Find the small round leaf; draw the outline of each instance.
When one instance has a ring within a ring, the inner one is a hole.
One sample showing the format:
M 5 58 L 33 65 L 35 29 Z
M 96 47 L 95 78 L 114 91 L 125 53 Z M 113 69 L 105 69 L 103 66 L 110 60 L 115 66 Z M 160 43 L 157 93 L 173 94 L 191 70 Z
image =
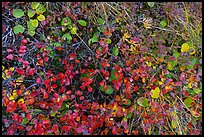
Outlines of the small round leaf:
M 33 27 L 38 27 L 38 21 L 39 20 L 35 19 L 34 20 L 33 19 L 31 23 Z
M 15 34 L 22 33 L 24 32 L 25 28 L 21 25 L 16 25 L 13 29 L 13 30 Z
M 13 16 L 17 18 L 22 18 L 20 17 L 24 16 L 24 11 L 21 9 L 14 9 L 12 15 L 13 13 Z
M 191 107 L 193 104 L 194 103 L 196 102 L 191 98 L 189 97 L 184 100 L 184 103 L 187 107 Z
M 37 9 L 40 4 L 41 3 L 36 2 L 32 2 L 31 5 L 32 10 L 33 9 Z
M 147 2 L 148 5 L 152 8 L 154 6 L 155 2 Z
M 27 16 L 28 14 L 29 18 L 32 18 L 35 14 L 35 12 L 31 10 L 28 10 Z
M 104 92 L 107 94 L 112 94 L 113 92 L 113 88 L 110 86 L 108 86 L 108 89 Z
M 162 28 L 166 27 L 167 23 L 166 20 L 162 20 L 160 23 L 161 28 Z
M 181 47 L 181 52 L 188 52 L 190 49 L 190 45 L 189 47 L 188 43 L 183 43 Z
M 149 106 L 147 98 L 143 97 L 140 97 L 137 101 L 138 104 L 143 107 L 148 107 Z
M 87 22 L 83 20 L 78 20 L 78 23 L 82 26 L 86 26 L 87 24 Z
M 70 34 L 76 34 L 77 30 L 77 28 L 75 27 L 73 27 L 70 32 L 72 33 Z
M 115 46 L 114 45 L 112 52 L 114 56 L 117 56 L 119 53 L 119 51 L 117 47 Z
M 42 15 L 40 15 L 36 18 L 40 21 L 41 21 L 45 20 L 45 16 L 41 14 Z

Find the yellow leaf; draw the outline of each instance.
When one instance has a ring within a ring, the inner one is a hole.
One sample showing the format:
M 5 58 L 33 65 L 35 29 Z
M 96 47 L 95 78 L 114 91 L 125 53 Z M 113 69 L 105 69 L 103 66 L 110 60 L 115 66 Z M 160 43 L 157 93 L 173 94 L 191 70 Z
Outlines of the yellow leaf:
M 172 120 L 171 123 L 171 124 L 174 129 L 177 128 L 177 124 L 176 120 Z
M 122 38 L 123 41 L 126 41 L 128 37 L 129 38 L 132 36 L 126 32 Z
M 146 62 L 149 67 L 150 65 L 151 67 L 152 63 L 147 61 Z
M 142 81 L 144 84 L 146 81 L 146 80 L 143 76 Z
M 159 83 L 159 85 L 165 84 L 161 81 L 157 82 Z
M 190 49 L 189 45 L 187 44 L 189 43 L 185 43 L 183 44 L 182 44 L 181 48 L 181 52 L 188 52 Z
M 14 100 L 15 99 L 14 96 L 10 96 L 9 99 L 10 100 Z
M 24 99 L 22 98 L 18 100 L 18 104 L 19 102 L 24 103 Z
M 160 95 L 160 91 L 159 87 L 156 87 L 155 90 L 151 90 L 152 94 L 152 96 L 151 94 L 152 98 L 158 98 Z
M 16 90 L 13 90 L 13 92 L 11 96 L 10 95 L 9 100 L 14 100 L 18 95 Z
M 21 83 L 23 82 L 22 78 L 19 78 L 15 81 Z
M 40 21 L 41 21 L 45 20 L 45 16 L 41 14 L 36 18 Z
M 167 67 L 169 70 L 173 70 L 173 65 L 169 62 L 168 61 Z
M 192 83 L 191 81 L 188 85 L 188 88 L 192 88 Z
M 195 117 L 200 117 L 201 116 L 200 113 L 195 112 L 197 111 L 191 111 L 191 114 Z

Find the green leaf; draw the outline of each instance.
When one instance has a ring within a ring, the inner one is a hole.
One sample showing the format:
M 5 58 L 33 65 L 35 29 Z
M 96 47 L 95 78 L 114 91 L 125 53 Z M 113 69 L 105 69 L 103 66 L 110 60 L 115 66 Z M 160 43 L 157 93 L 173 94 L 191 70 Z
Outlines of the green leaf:
M 172 75 L 170 74 L 166 74 L 167 79 L 168 78 L 172 78 Z
M 75 27 L 73 27 L 70 32 L 72 33 L 70 34 L 76 34 L 77 30 L 77 28 Z
M 35 30 L 31 29 L 28 29 L 28 33 L 30 36 L 34 36 L 35 34 Z
M 152 8 L 154 6 L 155 2 L 147 2 L 148 5 Z
M 38 109 L 34 109 L 35 114 L 36 113 L 39 113 L 43 110 Z
M 38 27 L 38 20 L 36 19 L 32 20 L 31 19 L 31 23 L 33 27 Z
M 61 46 L 62 45 L 58 42 L 54 43 L 53 44 L 53 45 L 59 47 L 57 46 Z
M 166 20 L 162 20 L 160 23 L 161 28 L 162 28 L 166 27 L 167 23 Z
M 111 71 L 111 75 L 109 80 L 112 81 L 113 80 L 117 80 L 117 78 L 116 78 L 114 73 L 118 71 L 112 69 Z
M 45 16 L 41 14 L 36 18 L 40 21 L 41 21 L 45 20 Z
M 28 14 L 29 18 L 32 18 L 35 14 L 35 12 L 31 10 L 28 10 L 27 16 Z
M 141 106 L 144 107 L 148 107 L 149 106 L 147 98 L 143 97 L 139 97 L 141 98 L 137 99 L 137 103 Z
M 117 47 L 115 46 L 114 45 L 112 52 L 114 56 L 117 56 L 119 53 L 119 51 Z
M 180 56 L 180 53 L 176 51 L 174 51 L 173 55 L 177 58 Z
M 196 103 L 195 102 L 192 98 L 188 97 L 184 100 L 184 104 L 188 107 L 190 107 L 194 104 L 192 103 Z
M 131 100 L 129 99 L 127 99 L 127 103 L 125 105 L 129 106 L 130 104 L 131 106 Z
M 51 116 L 54 117 L 56 114 L 56 112 L 52 110 L 52 112 Z
M 93 38 L 89 39 L 88 43 L 90 46 L 91 43 L 98 42 L 98 37 L 91 37 Z
M 27 20 L 27 25 L 28 29 L 35 30 L 37 28 L 33 27 L 32 22 L 32 20 L 28 21 Z
M 132 117 L 133 113 L 134 112 L 130 112 L 127 116 L 127 119 Z
M 111 44 L 112 42 L 112 40 L 108 38 L 107 40 L 107 44 Z
M 171 61 L 168 61 L 167 67 L 169 70 L 173 70 L 174 67 L 177 63 L 177 61 L 175 60 Z
M 27 118 L 23 118 L 21 125 L 22 123 L 22 125 L 26 125 L 27 121 Z
M 174 129 L 177 128 L 178 125 L 176 120 L 172 120 L 171 123 L 171 124 Z
M 32 10 L 33 9 L 37 9 L 40 4 L 41 3 L 36 2 L 32 2 L 31 5 Z
M 98 18 L 97 20 L 99 24 L 103 25 L 105 22 L 102 18 Z
M 20 17 L 24 16 L 24 11 L 21 9 L 14 9 L 12 15 L 13 13 L 13 16 L 17 18 L 22 18 Z
M 37 15 L 38 14 L 41 14 L 46 11 L 46 9 L 43 4 L 40 4 L 36 10 Z
M 83 20 L 78 20 L 78 23 L 82 26 L 86 26 L 87 24 L 87 22 Z
M 72 25 L 71 24 L 67 26 L 68 29 L 72 29 Z
M 113 88 L 110 86 L 108 86 L 108 89 L 104 92 L 107 94 L 112 94 L 113 92 Z
M 21 25 L 16 25 L 13 29 L 13 30 L 15 34 L 22 33 L 24 32 L 25 28 Z
M 195 91 L 194 92 L 198 94 L 202 92 L 202 90 L 198 88 L 193 90 Z
M 70 24 L 71 24 L 71 19 L 69 18 L 63 18 L 61 22 L 61 23 L 62 26 L 66 26 Z M 70 29 L 71 29 L 71 28 L 70 27 Z
M 67 39 L 67 41 L 69 44 L 72 39 L 71 35 L 68 33 L 65 34 L 62 36 L 62 39 L 65 39 L 63 40 Z

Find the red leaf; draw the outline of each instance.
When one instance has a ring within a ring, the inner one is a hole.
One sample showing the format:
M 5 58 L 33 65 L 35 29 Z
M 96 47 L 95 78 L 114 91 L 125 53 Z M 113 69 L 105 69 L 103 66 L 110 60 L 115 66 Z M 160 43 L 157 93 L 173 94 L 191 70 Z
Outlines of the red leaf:
M 24 74 L 24 70 L 20 68 L 16 68 L 16 72 L 19 74 L 23 75 Z
M 36 68 L 33 69 L 28 71 L 28 76 L 30 76 L 34 75 L 35 71 L 36 73 Z
M 52 87 L 54 89 L 55 89 L 59 86 L 57 84 L 53 84 Z
M 116 127 L 114 126 L 112 130 L 112 134 L 114 134 L 115 136 L 116 132 Z
M 58 98 L 60 96 L 56 93 L 55 93 L 52 95 L 56 98 Z
M 88 87 L 88 91 L 91 92 L 92 92 L 92 87 Z
M 27 61 L 23 61 L 23 65 L 25 65 L 25 66 L 29 64 L 29 62 Z
M 105 36 L 107 36 L 111 35 L 111 31 L 107 30 L 105 30 L 104 33 Z
M 49 59 L 46 55 L 44 58 L 44 62 L 48 62 Z
M 135 86 L 134 89 L 135 92 L 139 91 L 138 90 L 138 86 Z
M 50 79 L 46 80 L 44 80 L 44 83 L 46 87 L 50 87 L 49 86 Z
M 18 121 L 18 114 L 16 113 L 14 113 L 12 117 L 12 118 L 14 121 Z
M 13 101 L 12 101 L 7 105 L 7 110 L 5 111 L 11 113 L 16 110 L 17 106 L 17 103 Z
M 66 132 L 68 132 L 69 131 L 71 127 L 69 126 L 62 126 L 62 128 L 61 129 Z
M 40 84 L 42 82 L 41 78 L 37 78 L 36 81 L 37 84 Z
M 44 96 L 42 97 L 45 99 L 47 99 L 49 95 L 48 94 L 46 91 L 44 92 L 43 93 Z
M 14 51 L 11 49 L 7 49 L 7 53 L 8 51 L 9 53 Z
M 58 130 L 58 124 L 54 124 L 52 128 L 52 131 L 55 132 Z
M 26 46 L 20 46 L 20 50 L 26 50 Z
M 105 80 L 101 80 L 103 81 L 99 82 L 99 85 L 102 86 L 104 85 Z
M 62 51 L 60 50 L 64 49 L 60 46 L 58 46 L 57 49 L 58 51 Z
M 61 93 L 65 92 L 65 88 L 66 87 L 62 86 L 59 91 Z
M 70 60 L 74 60 L 76 58 L 76 54 L 72 52 L 70 55 Z
M 32 118 L 32 115 L 29 113 L 25 115 L 27 116 L 26 117 L 29 122 Z
M 155 90 L 156 88 L 155 84 L 154 86 L 153 84 L 151 87 L 152 90 Z
M 9 60 L 13 60 L 13 56 L 14 58 L 13 54 L 9 54 L 6 58 Z

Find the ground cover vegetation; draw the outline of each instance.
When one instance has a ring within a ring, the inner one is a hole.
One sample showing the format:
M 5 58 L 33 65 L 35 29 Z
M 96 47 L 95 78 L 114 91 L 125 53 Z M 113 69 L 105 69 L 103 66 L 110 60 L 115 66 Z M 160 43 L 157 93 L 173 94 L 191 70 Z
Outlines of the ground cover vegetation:
M 202 134 L 202 2 L 197 2 L 2 2 L 2 127 L 2 134 L 7 135 L 107 135 L 113 134 L 124 135 L 189 135 Z

